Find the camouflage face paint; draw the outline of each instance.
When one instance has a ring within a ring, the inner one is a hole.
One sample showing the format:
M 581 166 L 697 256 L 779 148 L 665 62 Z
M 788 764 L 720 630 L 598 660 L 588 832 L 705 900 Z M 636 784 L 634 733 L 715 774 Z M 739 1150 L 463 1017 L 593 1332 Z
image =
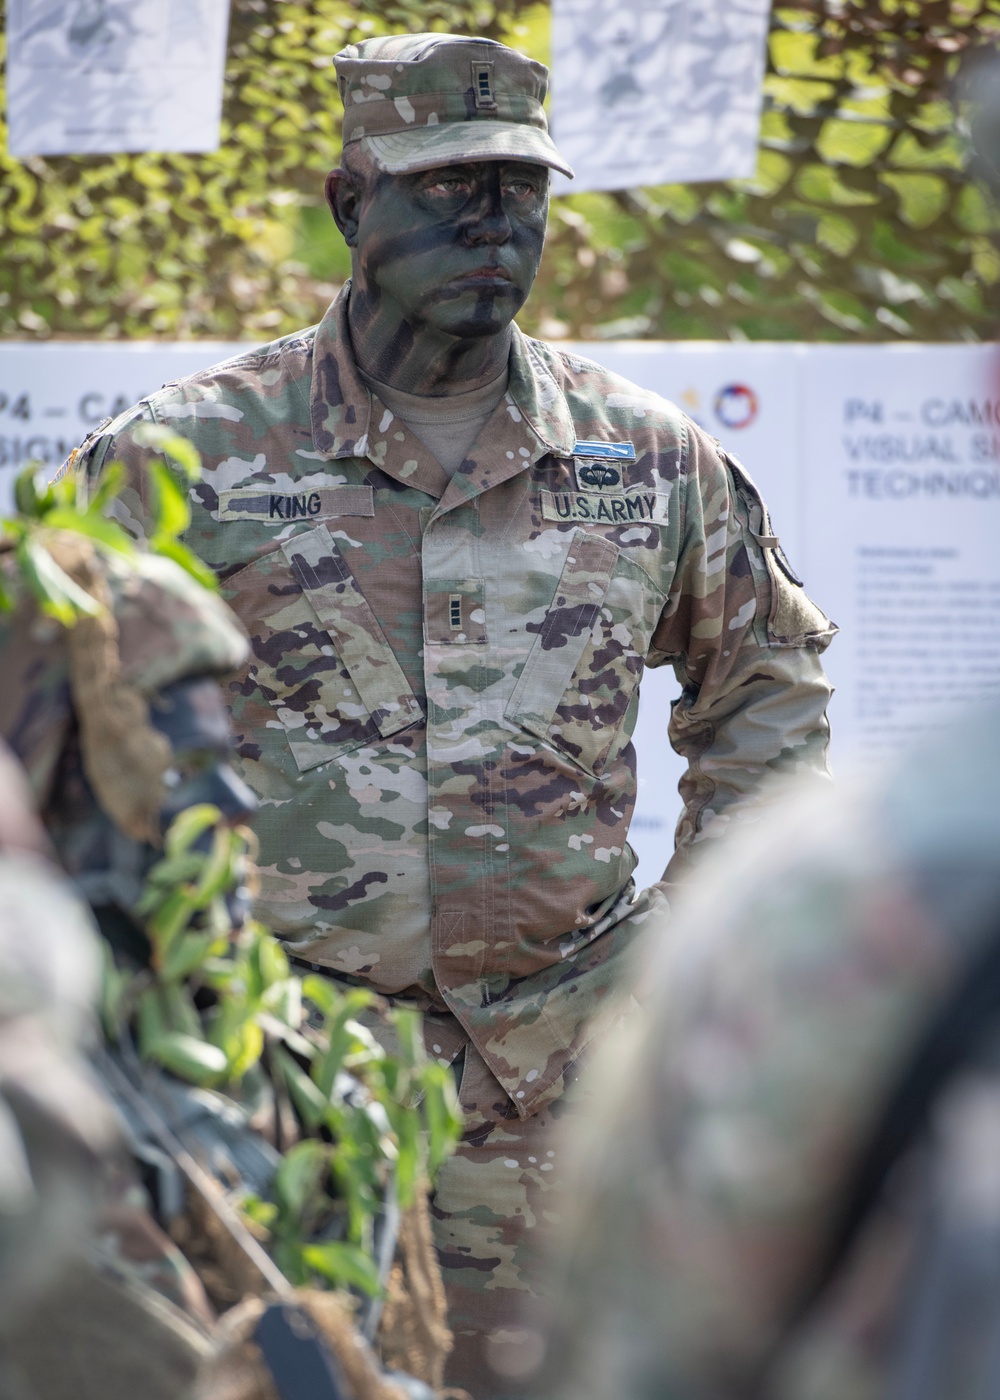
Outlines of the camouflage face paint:
M 343 201 L 333 200 L 338 221 L 353 251 L 353 278 L 349 309 L 352 340 L 359 363 L 372 377 L 412 393 L 440 394 L 455 386 L 487 381 L 501 373 L 508 359 L 511 321 L 530 291 L 541 256 L 547 215 L 548 171 L 531 163 L 490 161 L 449 166 L 407 175 L 374 174 L 354 203 L 353 219 L 345 221 Z

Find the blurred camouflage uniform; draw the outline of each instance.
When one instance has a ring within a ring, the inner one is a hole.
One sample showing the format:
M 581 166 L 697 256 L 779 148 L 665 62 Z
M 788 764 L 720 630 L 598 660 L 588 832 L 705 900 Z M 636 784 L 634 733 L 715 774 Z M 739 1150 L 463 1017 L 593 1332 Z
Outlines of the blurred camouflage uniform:
M 98 1214 L 100 1157 L 115 1140 L 112 1118 L 85 1075 L 82 1049 L 92 1030 L 91 1018 L 100 969 L 96 935 L 87 913 L 47 858 L 49 847 L 32 808 L 26 781 L 6 748 L 0 742 L 0 1139 L 0 1355 L 8 1325 L 48 1287 L 74 1249 L 81 1245 Z
M 144 1209 L 143 1194 L 124 1167 L 124 1150 L 116 1117 L 97 1087 L 84 1057 L 94 1036 L 101 961 L 98 936 L 87 911 L 46 856 L 49 849 L 32 807 L 27 782 L 0 742 L 0 1183 L 0 1396 L 5 1400 L 112 1400 L 116 1395 L 173 1400 L 209 1346 L 204 1326 L 211 1318 L 197 1282 Z
M 122 919 L 134 902 L 174 803 L 230 794 L 238 803 L 241 785 L 226 782 L 224 762 L 205 763 L 208 753 L 223 759 L 229 737 L 214 675 L 241 664 L 247 643 L 225 607 L 170 561 L 146 555 L 132 560 L 98 553 L 84 536 L 52 531 L 44 542 L 62 568 L 106 609 L 68 629 L 44 616 L 18 581 L 12 557 L 0 558 L 7 584 L 20 599 L 11 613 L 0 615 L 0 652 L 5 680 L 0 696 L 0 731 L 23 761 L 57 853 L 105 924 L 111 905 Z M 91 1023 L 101 961 L 91 923 L 53 869 L 36 872 L 19 856 L 16 863 L 0 849 L 0 919 L 23 966 L 3 970 L 4 1012 L 16 1030 L 17 1070 L 33 1094 L 47 1093 L 47 1081 L 65 1086 L 63 1137 L 47 1127 L 31 1166 L 46 1188 L 24 1222 L 59 1259 L 40 1287 L 32 1290 L 29 1270 L 15 1258 L 3 1271 L 17 1305 L 3 1308 L 9 1329 L 2 1340 L 13 1400 L 74 1400 L 179 1396 L 211 1349 L 212 1312 L 195 1275 L 152 1218 L 110 1109 L 82 1073 L 72 1050 Z M 199 735 L 174 722 L 192 696 L 204 719 Z M 30 1031 L 34 1018 L 62 1027 L 52 1050 Z M 65 1203 L 47 1188 L 67 1175 L 74 1179 L 78 1199 Z M 83 1159 L 69 1129 L 101 1147 Z M 188 749 L 199 757 L 197 774 L 184 772 Z M 13 824 L 0 821 L 0 841 L 7 844 Z M 14 789 L 4 772 L 4 794 L 12 801 Z
M 834 631 L 790 572 L 748 476 L 675 407 L 594 364 L 513 332 L 508 390 L 454 477 L 362 383 L 350 343 L 347 287 L 319 324 L 161 390 L 86 441 L 77 465 L 94 481 L 109 460 L 125 462 L 130 480 L 116 507 L 136 536 L 148 531 L 140 424 L 165 423 L 191 437 L 204 462 L 186 542 L 211 565 L 252 639 L 253 659 L 228 686 L 242 774 L 260 798 L 260 914 L 306 962 L 426 1011 L 429 1051 L 446 1062 L 464 1053 L 462 1099 L 470 1116 L 464 1147 L 442 1171 L 435 1205 L 454 1325 L 460 1334 L 480 1331 L 534 1285 L 526 1227 L 551 1207 L 560 1175 L 537 1139 L 572 1066 L 587 1046 L 654 895 L 635 893 L 627 834 L 636 794 L 635 753 L 631 743 L 643 667 L 671 664 L 683 689 L 670 720 L 671 741 L 689 760 L 673 879 L 697 847 L 753 806 L 762 779 L 776 769 L 826 774 L 828 686 L 817 658 Z M 375 132 L 386 169 L 407 169 L 406 149 L 431 141 L 424 163 L 508 153 L 499 135 L 517 134 L 523 159 L 552 163 L 542 107 L 546 70 L 525 60 L 502 92 L 512 53 L 485 41 L 443 42 L 421 67 L 429 36 L 406 36 L 349 49 L 340 58 L 349 139 Z M 469 55 L 492 72 L 495 105 L 480 109 L 469 93 Z
M 165 807 L 177 808 L 168 794 L 187 776 L 176 766 L 183 761 L 159 722 L 172 688 L 228 674 L 247 658 L 247 640 L 224 605 L 169 559 L 139 552 L 131 559 L 97 551 L 86 537 L 66 531 L 46 533 L 45 544 L 63 570 L 104 608 L 99 617 L 82 617 L 69 629 L 43 614 L 25 589 L 12 613 L 0 615 L 0 651 L 6 680 L 0 694 L 0 731 L 25 769 L 43 817 L 65 821 L 67 750 L 78 744 L 84 771 L 102 808 L 127 838 L 159 845 Z M 17 580 L 13 559 L 0 557 L 9 584 Z M 224 792 L 205 791 L 201 799 L 226 805 Z M 217 727 L 207 715 L 206 738 L 217 739 Z M 216 688 L 210 680 L 203 703 L 209 708 Z M 229 736 L 225 734 L 219 747 L 225 752 Z
M 654 954 L 646 1024 L 605 1049 L 589 1087 L 602 1111 L 576 1126 L 572 1206 L 563 1222 L 558 1322 L 551 1340 L 549 1378 L 532 1392 L 581 1400 L 731 1400 L 983 1400 L 997 1393 L 1000 1322 L 1000 716 L 995 709 L 961 725 L 961 737 L 917 752 L 885 781 L 845 788 L 834 798 L 800 797 L 727 845 L 724 860 L 706 864 L 677 903 L 669 941 Z

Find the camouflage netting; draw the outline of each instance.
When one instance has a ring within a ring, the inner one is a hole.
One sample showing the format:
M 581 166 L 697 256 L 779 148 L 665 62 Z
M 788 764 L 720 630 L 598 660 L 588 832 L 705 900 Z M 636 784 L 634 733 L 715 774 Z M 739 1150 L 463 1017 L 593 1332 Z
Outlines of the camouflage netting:
M 998 41 L 1000 0 L 788 0 L 773 11 L 761 158 L 755 180 L 568 197 L 556 202 L 543 270 L 521 324 L 546 336 L 977 340 L 991 336 L 1000 310 L 1000 260 L 993 242 L 996 213 L 968 171 L 965 139 L 949 99 L 955 71 L 968 53 Z M 0 160 L 0 228 L 5 254 L 0 276 L 0 336 L 237 336 L 261 340 L 317 319 L 349 266 L 321 201 L 321 177 L 339 155 L 339 114 L 331 56 L 346 43 L 375 33 L 433 28 L 503 38 L 547 59 L 548 8 L 520 0 L 366 0 L 233 0 L 223 146 L 212 156 L 157 155 Z

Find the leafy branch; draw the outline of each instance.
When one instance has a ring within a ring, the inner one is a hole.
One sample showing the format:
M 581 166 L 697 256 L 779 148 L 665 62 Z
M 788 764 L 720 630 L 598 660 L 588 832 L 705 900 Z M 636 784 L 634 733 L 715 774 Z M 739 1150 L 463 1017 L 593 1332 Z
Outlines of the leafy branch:
M 231 939 L 224 894 L 245 878 L 248 833 L 223 828 L 217 808 L 201 805 L 179 814 L 166 835 L 164 857 L 151 869 L 139 907 L 151 942 L 151 968 L 129 973 L 107 964 L 103 1008 L 105 1031 L 114 1043 L 133 1028 L 140 1057 L 195 1085 L 240 1097 L 244 1084 L 266 1068 L 275 1102 L 290 1101 L 300 1137 L 284 1153 L 267 1200 L 247 1195 L 241 1204 L 248 1220 L 293 1284 L 325 1282 L 376 1293 L 379 1273 L 374 1256 L 374 1222 L 390 1193 L 405 1207 L 451 1151 L 461 1122 L 450 1070 L 427 1059 L 418 1015 L 398 1008 L 386 1014 L 399 1050 L 390 1056 L 358 1018 L 377 1001 L 365 989 L 342 990 L 320 975 L 297 976 L 278 940 L 254 921 Z
M 82 477 L 72 471 L 71 466 L 54 481 L 46 481 L 43 468 L 31 462 L 18 475 L 15 482 L 15 514 L 0 518 L 0 554 L 12 552 L 16 567 L 14 580 L 0 572 L 0 610 L 8 611 L 15 605 L 18 580 L 44 614 L 69 628 L 82 616 L 97 616 L 102 605 L 68 575 L 52 555 L 51 546 L 58 532 L 67 531 L 88 539 L 99 553 L 129 560 L 137 554 L 135 540 L 107 513 L 125 484 L 125 468 L 118 462 L 109 463 L 96 486 L 87 497 Z M 180 541 L 192 518 L 186 487 L 200 475 L 200 460 L 194 445 L 172 431 L 150 423 L 135 430 L 136 440 L 159 451 L 163 459 L 149 462 L 151 528 L 146 544 L 147 551 L 170 558 L 209 590 L 218 586 L 213 573 Z

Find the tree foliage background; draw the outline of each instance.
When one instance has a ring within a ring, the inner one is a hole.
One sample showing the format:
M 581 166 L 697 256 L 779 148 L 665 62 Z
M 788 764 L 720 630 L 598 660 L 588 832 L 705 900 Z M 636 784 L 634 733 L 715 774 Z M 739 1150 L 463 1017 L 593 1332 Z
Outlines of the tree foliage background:
M 760 158 L 755 179 L 569 196 L 554 201 L 543 269 L 520 323 L 545 336 L 861 340 L 973 340 L 991 337 L 1000 316 L 1000 260 L 994 239 L 998 216 L 971 168 L 955 91 L 955 73 L 971 54 L 1000 41 L 1000 0 L 780 0 L 772 12 Z M 376 33 L 433 29 L 498 37 L 546 59 L 549 9 L 529 0 L 232 0 L 222 147 L 213 156 L 137 155 L 14 159 L 0 155 L 0 336 L 203 337 L 266 339 L 316 320 L 348 272 L 348 259 L 322 201 L 322 176 L 338 159 L 340 115 L 332 57 L 344 44 Z

